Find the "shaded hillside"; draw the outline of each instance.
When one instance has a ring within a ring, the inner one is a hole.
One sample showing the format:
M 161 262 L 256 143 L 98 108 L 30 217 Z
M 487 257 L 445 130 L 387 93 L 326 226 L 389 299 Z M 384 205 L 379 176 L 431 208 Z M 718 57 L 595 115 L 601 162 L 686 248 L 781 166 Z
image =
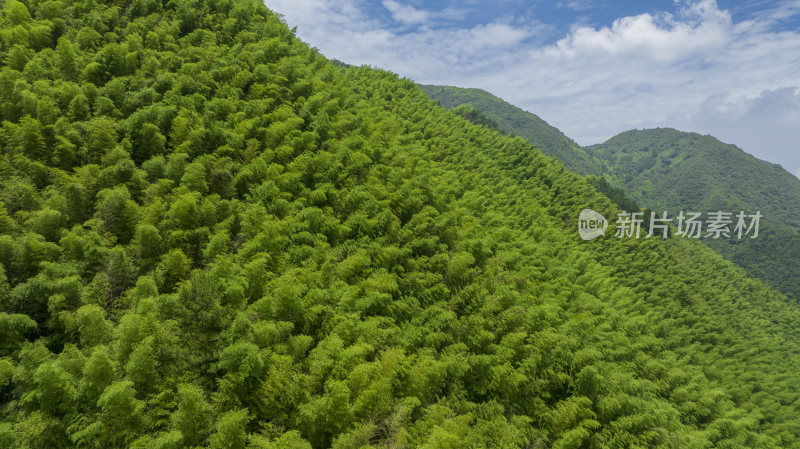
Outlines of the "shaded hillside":
M 591 174 L 598 175 L 602 173 L 602 169 L 599 164 L 578 145 L 558 130 L 534 114 L 523 110 L 481 89 L 431 85 L 420 85 L 421 89 L 432 99 L 445 108 L 451 109 L 464 104 L 468 104 L 491 120 L 495 122 L 506 132 L 525 138 L 546 155 L 557 158 L 572 171 L 582 174 Z
M 462 104 L 451 109 L 452 112 L 457 115 L 464 118 L 474 124 L 479 126 L 483 126 L 491 130 L 501 134 L 508 134 L 496 122 L 490 119 L 480 112 L 468 104 Z
M 519 138 L 505 136 L 437 107 L 410 81 L 380 70 L 336 66 L 303 43 L 259 1 L 13 1 L 3 2 L 0 32 L 0 199 L 0 448 L 359 448 L 370 447 L 483 448 L 800 447 L 800 312 L 778 293 L 695 241 L 599 239 L 584 243 L 576 233 L 576 216 L 586 206 L 612 217 L 618 210 L 583 179 Z
M 794 298 L 800 298 L 800 181 L 778 165 L 759 160 L 733 145 L 723 143 L 713 137 L 667 129 L 654 129 L 622 133 L 603 143 L 587 149 L 605 162 L 611 176 L 631 197 L 657 211 L 668 210 L 676 217 L 679 210 L 701 212 L 725 211 L 736 213 L 743 211 L 750 213 L 760 212 L 764 215 L 758 239 L 703 239 L 707 244 L 720 253 Z

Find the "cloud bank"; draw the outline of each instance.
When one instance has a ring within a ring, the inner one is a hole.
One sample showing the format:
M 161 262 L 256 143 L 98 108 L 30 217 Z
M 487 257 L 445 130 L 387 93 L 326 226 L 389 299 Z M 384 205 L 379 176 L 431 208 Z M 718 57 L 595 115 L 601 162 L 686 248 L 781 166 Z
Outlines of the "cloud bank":
M 800 14 L 800 2 L 794 0 L 781 3 L 739 22 L 733 22 L 731 14 L 711 0 L 680 1 L 676 12 L 620 17 L 607 27 L 575 26 L 554 42 L 543 44 L 542 36 L 553 29 L 534 20 L 525 21 L 512 17 L 466 26 L 453 26 L 447 19 L 464 11 L 449 10 L 435 11 L 422 10 L 400 0 L 384 0 L 377 5 L 386 15 L 375 14 L 375 3 L 357 0 L 266 0 L 267 6 L 284 15 L 290 26 L 297 26 L 298 36 L 332 58 L 384 68 L 421 83 L 442 84 L 483 88 L 522 108 L 538 114 L 581 144 L 599 143 L 623 130 L 664 126 L 710 134 L 737 145 L 760 158 L 778 163 L 800 176 L 800 33 L 776 27 L 781 21 Z

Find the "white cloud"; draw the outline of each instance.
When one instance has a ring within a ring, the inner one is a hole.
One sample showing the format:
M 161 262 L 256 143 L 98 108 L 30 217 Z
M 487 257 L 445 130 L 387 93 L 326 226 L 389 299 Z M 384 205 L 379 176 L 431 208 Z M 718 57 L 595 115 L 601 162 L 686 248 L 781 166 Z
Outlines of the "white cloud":
M 285 15 L 289 24 L 298 26 L 298 35 L 328 56 L 352 63 L 380 66 L 423 83 L 447 84 L 482 88 L 539 115 L 582 144 L 598 143 L 626 129 L 665 126 L 710 133 L 760 157 L 793 169 L 800 166 L 800 106 L 800 37 L 797 31 L 774 31 L 774 24 L 800 12 L 800 0 L 787 1 L 747 21 L 734 23 L 729 12 L 720 9 L 714 0 L 682 1 L 677 14 L 645 14 L 617 19 L 610 27 L 575 27 L 554 44 L 540 47 L 537 38 L 548 29 L 544 24 L 497 20 L 472 27 L 458 28 L 437 24 L 438 12 L 407 13 L 406 22 L 427 20 L 424 26 L 412 31 L 397 30 L 366 15 L 361 0 L 267 0 L 267 6 Z M 404 6 L 392 0 L 383 3 L 391 11 L 390 5 Z
M 560 1 L 557 3 L 557 7 L 569 9 L 575 11 L 584 11 L 595 7 L 593 0 L 570 0 L 568 1 Z
M 618 18 L 611 26 L 598 29 L 590 27 L 580 27 L 551 47 L 543 49 L 546 55 L 556 58 L 564 57 L 573 58 L 623 57 L 644 60 L 671 61 L 718 48 L 728 42 L 731 31 L 730 15 L 711 6 L 707 0 L 683 9 L 684 20 L 679 20 L 668 14 L 657 16 L 647 14 Z
M 425 11 L 417 9 L 410 5 L 405 5 L 393 0 L 383 0 L 382 4 L 392 15 L 393 19 L 397 20 L 397 21 L 409 24 L 419 24 L 427 22 L 430 18 L 430 14 Z

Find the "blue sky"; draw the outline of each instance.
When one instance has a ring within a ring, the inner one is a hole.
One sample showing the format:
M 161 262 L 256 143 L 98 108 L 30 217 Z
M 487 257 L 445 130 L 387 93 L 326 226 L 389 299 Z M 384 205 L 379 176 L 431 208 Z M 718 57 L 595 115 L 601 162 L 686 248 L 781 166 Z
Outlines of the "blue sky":
M 289 26 L 296 26 L 298 36 L 331 58 L 384 68 L 419 82 L 482 88 L 538 115 L 584 145 L 601 142 L 624 130 L 665 126 L 712 135 L 800 175 L 800 0 L 739 1 L 729 0 L 657 0 L 653 1 L 565 0 L 426 1 L 420 0 L 266 0 L 266 5 L 284 16 Z
M 657 15 L 664 12 L 676 14 L 688 3 L 671 0 L 630 1 L 596 0 L 529 1 L 517 0 L 477 1 L 449 1 L 397 0 L 391 1 L 372 0 L 360 2 L 365 13 L 391 27 L 405 28 L 404 32 L 417 31 L 423 27 L 452 27 L 469 28 L 483 23 L 533 21 L 548 25 L 550 29 L 535 40 L 538 45 L 554 43 L 576 25 L 599 27 L 610 26 L 618 18 L 643 14 Z M 782 3 L 777 1 L 726 1 L 716 1 L 719 8 L 729 12 L 734 22 L 753 19 Z M 800 24 L 797 16 L 790 16 L 776 24 L 776 30 L 796 30 Z M 431 20 L 414 22 L 414 17 L 424 17 Z

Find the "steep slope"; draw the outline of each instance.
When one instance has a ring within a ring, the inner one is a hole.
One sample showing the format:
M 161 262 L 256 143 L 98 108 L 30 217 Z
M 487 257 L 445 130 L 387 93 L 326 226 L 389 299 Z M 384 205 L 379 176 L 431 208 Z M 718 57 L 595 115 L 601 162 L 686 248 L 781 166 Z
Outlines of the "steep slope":
M 579 240 L 574 221 L 584 206 L 613 217 L 616 208 L 585 181 L 519 138 L 506 137 L 435 106 L 413 83 L 382 71 L 335 66 L 297 40 L 281 21 L 256 0 L 137 2 L 5 2 L 2 13 L 0 174 L 0 446 L 20 448 L 147 448 L 554 447 L 559 448 L 800 447 L 800 336 L 800 313 L 782 296 L 695 241 Z
M 732 212 L 747 211 L 751 213 L 759 210 L 764 215 L 758 239 L 703 239 L 706 243 L 718 252 L 795 299 L 800 298 L 800 180 L 779 166 L 757 159 L 733 145 L 725 144 L 713 137 L 667 129 L 653 129 L 621 133 L 604 143 L 587 149 L 605 162 L 611 176 L 631 197 L 657 211 L 670 211 L 674 217 L 680 210 L 700 212 L 727 211 Z
M 578 173 L 598 175 L 602 173 L 602 167 L 577 144 L 558 130 L 534 114 L 523 110 L 481 89 L 431 85 L 418 85 L 425 93 L 443 107 L 451 109 L 461 105 L 469 105 L 496 123 L 506 132 L 525 138 L 545 154 L 558 159 L 571 170 Z

